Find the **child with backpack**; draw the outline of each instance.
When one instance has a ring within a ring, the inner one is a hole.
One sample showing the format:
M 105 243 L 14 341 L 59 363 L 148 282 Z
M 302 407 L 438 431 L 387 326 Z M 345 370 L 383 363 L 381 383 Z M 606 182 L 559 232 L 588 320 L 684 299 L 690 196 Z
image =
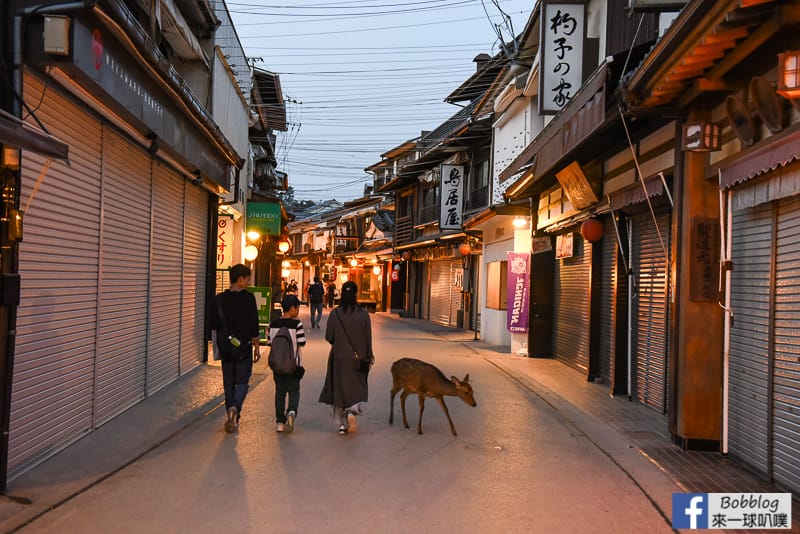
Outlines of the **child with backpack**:
M 300 347 L 304 346 L 306 342 L 304 330 L 302 323 L 297 317 L 299 312 L 300 302 L 297 296 L 293 294 L 286 294 L 281 301 L 283 313 L 281 317 L 270 322 L 267 343 L 270 348 L 268 363 L 273 372 L 275 389 L 276 431 L 289 433 L 293 431 L 298 410 L 300 391 L 300 381 L 305 371 L 302 365 Z M 288 395 L 288 408 L 286 403 Z

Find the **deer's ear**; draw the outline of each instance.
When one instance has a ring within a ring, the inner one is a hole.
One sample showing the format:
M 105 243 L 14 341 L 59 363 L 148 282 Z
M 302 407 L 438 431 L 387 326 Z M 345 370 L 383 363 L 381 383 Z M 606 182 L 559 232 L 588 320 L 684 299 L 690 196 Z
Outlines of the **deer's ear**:
M 463 380 L 461 381 L 464 383 L 468 383 L 469 381 L 469 374 L 466 374 Z

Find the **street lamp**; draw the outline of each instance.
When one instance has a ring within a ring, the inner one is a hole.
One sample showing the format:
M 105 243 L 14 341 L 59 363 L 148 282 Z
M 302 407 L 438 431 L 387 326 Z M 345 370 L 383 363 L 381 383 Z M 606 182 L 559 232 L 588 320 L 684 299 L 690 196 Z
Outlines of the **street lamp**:
M 289 241 L 285 239 L 279 241 L 277 245 L 279 251 L 284 254 L 288 252 L 291 247 L 291 245 Z

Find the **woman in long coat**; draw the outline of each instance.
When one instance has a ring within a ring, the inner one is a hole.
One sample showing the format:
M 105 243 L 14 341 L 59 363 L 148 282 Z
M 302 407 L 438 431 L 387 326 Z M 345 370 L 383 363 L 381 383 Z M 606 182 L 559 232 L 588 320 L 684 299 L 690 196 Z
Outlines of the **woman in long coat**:
M 338 434 L 356 431 L 356 416 L 362 414 L 363 404 L 368 401 L 367 366 L 356 358 L 356 352 L 362 361 L 369 361 L 373 360 L 371 325 L 369 313 L 357 304 L 357 285 L 349 280 L 342 286 L 339 306 L 330 313 L 327 323 L 325 337 L 332 346 L 328 359 L 326 378 L 318 401 L 332 406 L 334 418 L 339 424 Z

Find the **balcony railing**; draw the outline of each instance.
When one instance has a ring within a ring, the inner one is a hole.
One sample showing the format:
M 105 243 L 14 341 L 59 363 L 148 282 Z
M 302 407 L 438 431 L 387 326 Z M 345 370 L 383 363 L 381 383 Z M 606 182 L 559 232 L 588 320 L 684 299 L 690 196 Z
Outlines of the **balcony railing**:
M 412 217 L 409 215 L 407 216 L 397 218 L 395 223 L 394 244 L 401 244 L 410 242 L 412 238 Z
M 421 209 L 417 212 L 417 219 L 415 222 L 416 225 L 420 225 L 439 221 L 440 210 L 440 206 L 438 205 L 428 206 Z
M 487 185 L 483 187 L 469 192 L 468 200 L 465 203 L 465 211 L 470 211 L 488 207 L 489 186 Z

